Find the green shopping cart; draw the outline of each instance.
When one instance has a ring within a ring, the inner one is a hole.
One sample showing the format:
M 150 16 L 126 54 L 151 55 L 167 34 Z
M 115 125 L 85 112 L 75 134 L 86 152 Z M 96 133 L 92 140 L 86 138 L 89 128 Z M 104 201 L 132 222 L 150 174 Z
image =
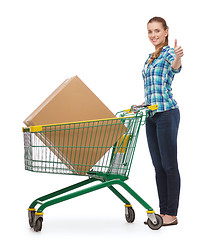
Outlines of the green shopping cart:
M 132 223 L 135 218 L 135 213 L 130 202 L 113 186 L 120 185 L 146 209 L 148 218 L 147 223 L 150 228 L 157 231 L 162 225 L 163 221 L 160 215 L 156 214 L 151 206 L 146 203 L 136 192 L 125 183 L 128 178 L 135 150 L 140 127 L 145 124 L 148 112 L 152 110 L 157 109 L 158 105 L 150 106 L 140 106 L 137 108 L 136 114 L 130 109 L 121 111 L 116 114 L 117 118 L 95 120 L 45 125 L 41 126 L 34 126 L 23 128 L 25 169 L 29 171 L 46 173 L 76 175 L 81 176 L 87 176 L 87 179 L 36 199 L 29 205 L 28 212 L 29 224 L 36 232 L 41 231 L 43 220 L 43 210 L 48 207 L 53 205 L 97 190 L 107 187 L 125 204 L 125 218 L 128 223 Z M 93 182 L 97 182 L 91 186 L 85 186 Z M 85 188 L 79 190 L 80 186 Z M 37 204 L 39 206 L 36 211 Z

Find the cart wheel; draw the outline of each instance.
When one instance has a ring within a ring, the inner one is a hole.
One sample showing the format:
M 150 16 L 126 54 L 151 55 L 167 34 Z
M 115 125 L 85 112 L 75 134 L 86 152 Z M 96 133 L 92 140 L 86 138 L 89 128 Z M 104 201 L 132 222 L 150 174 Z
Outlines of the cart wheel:
M 32 229 L 34 225 L 35 211 L 30 211 L 28 212 L 29 224 Z
M 42 219 L 41 217 L 37 219 L 34 226 L 34 231 L 36 232 L 41 231 L 42 227 L 43 217 Z
M 163 220 L 161 216 L 157 214 L 155 214 L 155 215 L 157 222 L 156 224 L 152 223 L 152 222 L 148 217 L 147 224 L 152 230 L 156 230 L 160 229 L 163 224 Z
M 134 222 L 135 218 L 135 213 L 133 208 L 131 207 L 125 207 L 125 217 L 127 222 L 130 223 Z

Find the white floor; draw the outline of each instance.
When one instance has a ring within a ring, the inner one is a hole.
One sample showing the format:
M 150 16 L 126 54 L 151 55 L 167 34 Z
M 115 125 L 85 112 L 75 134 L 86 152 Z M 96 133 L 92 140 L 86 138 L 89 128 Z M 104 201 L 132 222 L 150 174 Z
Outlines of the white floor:
M 178 226 L 164 227 L 155 232 L 142 223 L 146 220 L 146 210 L 132 198 L 118 187 L 118 188 L 131 202 L 134 208 L 136 215 L 135 222 L 131 224 L 127 223 L 124 216 L 124 205 L 108 189 L 104 189 L 49 207 L 44 210 L 44 218 L 42 231 L 37 233 L 30 229 L 28 224 L 27 209 L 30 203 L 37 197 L 82 180 L 80 177 L 29 173 L 24 171 L 22 177 L 15 182 L 10 183 L 10 187 L 16 186 L 9 194 L 9 199 L 5 201 L 5 207 L 1 205 L 2 208 L 1 213 L 3 217 L 1 220 L 4 227 L 1 231 L 7 233 L 7 239 L 11 239 L 19 235 L 23 240 L 28 239 L 109 239 L 153 239 L 179 239 L 186 236 L 193 237 L 202 237 L 203 235 L 211 233 L 210 224 L 210 204 L 208 208 L 211 199 L 206 199 L 199 196 L 193 196 L 194 189 L 190 189 L 190 193 L 186 193 L 184 185 L 181 192 L 181 205 L 178 218 L 179 222 Z M 128 184 L 135 190 L 157 211 L 157 195 L 154 187 L 150 188 L 148 183 L 139 183 L 135 181 L 128 180 Z M 154 185 L 150 178 L 149 184 Z M 21 184 L 19 189 L 18 184 Z

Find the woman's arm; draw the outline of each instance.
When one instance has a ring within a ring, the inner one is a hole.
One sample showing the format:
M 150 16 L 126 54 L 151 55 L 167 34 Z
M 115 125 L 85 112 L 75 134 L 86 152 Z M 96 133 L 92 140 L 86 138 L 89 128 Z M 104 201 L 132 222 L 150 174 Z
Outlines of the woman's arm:
M 177 46 L 177 41 L 175 38 L 175 42 L 174 51 L 176 55 L 176 56 L 172 64 L 172 68 L 177 70 L 178 69 L 180 68 L 181 64 L 181 58 L 184 54 L 183 55 L 183 50 L 181 46 Z

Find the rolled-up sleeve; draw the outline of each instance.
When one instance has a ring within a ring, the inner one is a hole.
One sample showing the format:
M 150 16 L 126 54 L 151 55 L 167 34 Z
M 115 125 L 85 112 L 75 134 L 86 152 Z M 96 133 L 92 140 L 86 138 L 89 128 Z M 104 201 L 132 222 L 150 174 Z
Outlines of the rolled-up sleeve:
M 173 78 L 175 74 L 180 72 L 182 68 L 182 64 L 178 69 L 174 69 L 172 66 L 172 64 L 176 56 L 173 49 L 171 47 L 170 50 L 166 53 L 164 57 L 167 62 L 169 63 L 168 76 L 172 78 Z
M 175 73 L 179 73 L 181 71 L 182 67 L 182 64 L 178 69 L 174 69 L 171 65 L 171 70 L 175 75 Z

